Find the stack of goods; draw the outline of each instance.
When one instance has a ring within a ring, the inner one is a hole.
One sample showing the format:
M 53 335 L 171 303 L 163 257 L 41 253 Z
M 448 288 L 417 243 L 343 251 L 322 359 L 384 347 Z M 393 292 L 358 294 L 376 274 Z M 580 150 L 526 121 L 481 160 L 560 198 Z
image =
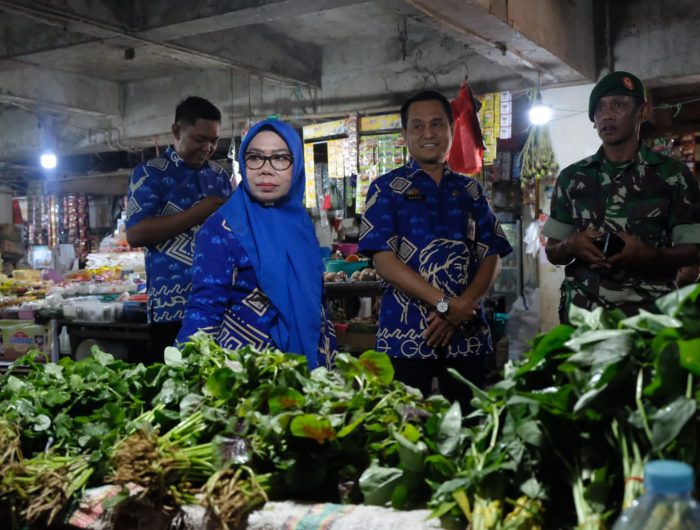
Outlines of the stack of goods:
M 21 305 L 43 299 L 53 282 L 41 280 L 41 271 L 17 269 L 13 271 L 11 278 L 7 279 L 0 284 L 0 318 L 15 318 L 26 317 L 33 318 L 33 315 L 19 315 L 18 312 Z
M 12 224 L 4 224 L 0 226 L 0 254 L 5 261 L 12 261 L 17 259 L 24 255 L 24 250 L 21 237 L 21 230 Z
M 357 140 L 358 136 L 358 119 L 357 115 L 350 115 L 347 120 L 347 140 L 343 143 L 345 168 L 344 172 L 346 176 L 356 175 L 358 170 L 357 164 L 358 144 Z
M 356 192 L 356 212 L 362 212 L 371 181 L 377 177 L 390 171 L 404 164 L 407 159 L 407 153 L 404 138 L 398 133 L 362 136 L 359 146 L 359 179 Z
M 49 296 L 45 302 L 51 302 L 52 297 L 57 297 L 61 302 L 61 316 L 67 320 L 73 320 L 85 322 L 97 322 L 106 323 L 121 320 L 123 315 L 123 304 L 132 300 L 140 288 L 140 284 L 128 277 L 124 277 L 123 271 L 118 267 L 102 267 L 97 269 L 89 269 L 72 272 L 65 276 L 64 280 L 54 285 L 49 291 Z
M 686 287 L 657 301 L 658 314 L 644 312 L 630 319 L 616 312 L 574 310 L 570 318 L 579 328 L 563 325 L 536 339 L 524 359 L 506 366 L 502 380 L 484 392 L 464 381 L 475 411 L 464 418 L 458 402 L 451 404 L 441 396 L 424 397 L 393 379 L 394 371 L 388 356 L 369 351 L 356 358 L 340 353 L 334 370 L 308 370 L 305 357 L 274 351 L 222 350 L 205 335 L 196 335 L 182 350 L 166 349 L 164 363 L 147 367 L 125 363 L 99 351 L 83 361 L 41 365 L 28 355 L 0 380 L 0 518 L 10 529 L 72 520 L 69 512 L 86 487 L 112 484 L 116 493 L 108 506 L 129 511 L 142 504 L 171 515 L 184 504 L 203 504 L 222 528 L 239 528 L 244 515 L 269 499 L 363 503 L 400 509 L 430 507 L 446 528 L 529 530 L 544 528 L 588 530 L 605 528 L 641 493 L 644 462 L 662 457 L 700 466 L 700 448 L 697 443 L 700 426 L 700 285 Z
M 130 271 L 142 273 L 145 271 L 145 254 L 141 251 L 122 251 L 92 252 L 87 255 L 85 269 L 119 268 L 124 271 Z
M 74 244 L 76 254 L 80 259 L 84 259 L 89 249 L 88 197 L 83 194 L 70 194 L 58 197 L 54 195 L 46 195 L 42 181 L 35 181 L 29 184 L 27 201 L 28 207 L 28 244 L 33 245 L 44 245 L 54 249 L 59 243 Z
M 61 243 L 74 243 L 76 256 L 83 261 L 89 251 L 89 239 L 88 228 L 89 230 L 87 196 L 83 194 L 70 194 L 62 197 L 60 202 L 59 215 L 61 222 Z
M 36 324 L 33 319 L 0 319 L 0 362 L 4 364 L 13 361 L 22 357 L 31 351 L 36 350 L 42 353 L 48 354 L 48 334 L 46 326 Z M 45 356 L 39 355 L 37 358 L 38 362 L 45 360 Z
M 0 362 L 5 363 L 20 358 L 33 348 L 45 352 L 48 346 L 46 326 L 35 324 L 36 304 L 43 300 L 52 282 L 48 281 L 41 281 L 40 271 L 16 269 L 13 273 L 13 278 L 5 278 L 0 285 Z
M 27 199 L 28 213 L 28 243 L 31 245 L 40 245 L 55 246 L 58 242 L 58 220 L 55 201 L 55 197 L 46 195 L 44 189 L 43 182 L 36 180 L 28 183 L 28 195 Z
M 369 267 L 370 263 L 368 259 L 362 259 L 356 254 L 351 254 L 345 257 L 337 250 L 331 258 L 324 261 L 326 271 L 324 274 L 324 282 L 328 283 L 352 281 L 373 281 L 378 280 L 375 269 Z

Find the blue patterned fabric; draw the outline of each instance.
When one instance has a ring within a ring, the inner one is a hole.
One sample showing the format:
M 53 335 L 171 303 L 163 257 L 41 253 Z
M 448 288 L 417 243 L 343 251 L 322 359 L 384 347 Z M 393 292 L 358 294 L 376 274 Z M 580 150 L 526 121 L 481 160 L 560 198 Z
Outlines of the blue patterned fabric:
M 132 172 L 128 194 L 127 218 L 126 225 L 127 229 L 148 218 L 175 214 L 188 209 L 208 195 L 227 197 L 233 192 L 229 176 L 221 166 L 213 162 L 207 162 L 200 170 L 188 167 L 173 148 L 169 147 L 161 156 L 139 165 Z M 147 247 L 145 259 L 146 266 L 149 322 L 157 323 L 176 322 L 182 320 L 186 301 L 190 292 L 194 237 L 197 227 L 193 227 L 185 232 L 158 245 Z
M 258 287 L 274 310 L 274 317 L 263 322 L 248 314 L 237 314 L 234 306 L 219 305 L 219 309 L 225 306 L 227 316 L 262 332 L 270 338 L 272 343 L 282 351 L 306 355 L 311 369 L 319 365 L 319 346 L 322 342 L 325 328 L 322 303 L 323 293 L 323 268 L 320 249 L 311 220 L 303 205 L 305 178 L 302 143 L 298 133 L 288 124 L 275 120 L 265 120 L 252 127 L 243 140 L 239 153 L 242 181 L 236 192 L 218 212 L 224 218 L 226 230 L 230 231 L 243 253 L 231 254 L 224 242 L 217 248 L 213 247 L 201 237 L 197 238 L 196 254 L 206 253 L 206 259 L 216 259 L 208 253 L 228 253 L 227 259 L 233 260 L 233 274 L 237 275 L 240 267 L 250 267 L 257 283 L 245 286 L 251 293 Z M 249 192 L 244 157 L 250 141 L 261 131 L 269 129 L 274 131 L 285 140 L 294 158 L 291 187 L 287 195 L 272 205 L 263 205 L 252 197 Z M 192 306 L 200 303 L 206 297 L 214 296 L 213 303 L 222 304 L 222 300 L 199 282 L 218 282 L 217 277 L 206 274 L 208 263 L 202 263 L 202 269 L 195 268 L 195 293 Z M 196 327 L 190 325 L 190 310 L 188 305 L 188 316 L 181 337 L 188 337 Z M 227 281 L 237 288 L 237 282 L 229 277 Z M 200 314 L 197 318 L 209 318 Z M 206 324 L 200 320 L 199 325 Z
M 261 287 L 278 311 L 278 317 L 271 327 L 271 335 L 277 347 L 286 352 L 309 355 L 310 360 L 315 358 L 321 332 L 318 315 L 323 285 L 323 268 L 320 249 L 310 217 L 304 208 L 305 174 L 302 142 L 298 133 L 289 125 L 278 120 L 268 119 L 254 125 L 243 139 L 239 153 L 239 157 L 242 179 L 238 192 L 221 208 L 221 212 L 239 239 L 251 262 Z M 284 139 L 293 157 L 292 180 L 289 192 L 272 206 L 262 204 L 253 198 L 249 192 L 244 157 L 250 142 L 259 132 L 266 129 L 273 130 Z
M 249 344 L 259 350 L 278 346 L 271 337 L 271 328 L 280 315 L 261 288 L 251 261 L 237 236 L 219 210 L 204 223 L 196 236 L 193 272 L 193 289 L 187 304 L 186 314 L 177 342 L 182 343 L 200 329 L 212 335 L 217 343 L 225 348 L 236 349 Z M 319 298 L 315 314 L 322 332 L 314 353 L 307 356 L 310 366 L 332 366 L 336 348 L 334 331 Z
M 451 171 L 447 165 L 439 186 L 415 161 L 411 162 L 376 179 L 370 186 L 361 225 L 359 251 L 369 255 L 378 251 L 391 251 L 430 283 L 452 297 L 460 295 L 475 275 L 483 258 L 495 254 L 506 256 L 512 249 L 479 184 L 471 178 Z M 422 359 L 450 358 L 491 352 L 493 348 L 490 332 L 483 309 L 455 335 L 443 352 L 428 346 L 422 335 L 427 326 L 427 318 L 434 309 L 423 304 L 383 281 L 383 288 L 377 337 L 377 350 L 387 352 L 391 357 Z

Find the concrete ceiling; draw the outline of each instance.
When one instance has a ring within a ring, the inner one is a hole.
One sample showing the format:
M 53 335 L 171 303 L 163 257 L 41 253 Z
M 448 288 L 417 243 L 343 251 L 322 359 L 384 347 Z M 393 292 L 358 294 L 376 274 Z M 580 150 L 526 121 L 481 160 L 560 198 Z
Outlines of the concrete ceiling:
M 409 0 L 220 0 L 212 3 L 181 0 L 0 0 L 0 131 L 0 184 L 35 173 L 35 156 L 45 146 L 53 146 L 62 155 L 109 151 L 134 151 L 167 143 L 175 104 L 192 93 L 206 97 L 222 108 L 224 134 L 238 131 L 248 122 L 275 112 L 299 124 L 352 111 L 371 111 L 396 108 L 407 94 L 426 87 L 439 88 L 452 95 L 466 75 L 476 91 L 526 88 L 530 86 L 592 82 L 611 62 L 615 68 L 629 68 L 654 85 L 694 83 L 700 75 L 700 54 L 694 53 L 699 31 L 700 3 L 693 0 Z

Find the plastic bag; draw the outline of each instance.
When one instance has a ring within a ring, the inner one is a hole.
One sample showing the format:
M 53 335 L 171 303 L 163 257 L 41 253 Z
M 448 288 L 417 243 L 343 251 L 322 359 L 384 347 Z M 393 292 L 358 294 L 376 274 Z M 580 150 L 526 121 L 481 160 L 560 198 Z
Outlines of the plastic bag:
M 506 334 L 509 342 L 509 359 L 514 360 L 521 358 L 524 352 L 529 350 L 531 341 L 539 331 L 540 323 L 539 289 L 526 288 L 523 295 L 516 300 L 510 310 L 506 328 Z

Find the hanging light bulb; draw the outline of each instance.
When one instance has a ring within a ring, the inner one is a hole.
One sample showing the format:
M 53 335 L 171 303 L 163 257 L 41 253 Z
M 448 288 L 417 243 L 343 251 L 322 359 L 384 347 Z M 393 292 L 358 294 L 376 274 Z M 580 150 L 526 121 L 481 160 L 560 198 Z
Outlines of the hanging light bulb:
M 534 125 L 543 125 L 549 122 L 552 117 L 552 110 L 548 105 L 543 104 L 541 95 L 538 93 L 536 98 L 528 112 L 530 122 Z
M 43 169 L 54 169 L 57 165 L 57 158 L 55 154 L 51 151 L 47 151 L 42 153 L 40 157 L 40 163 Z
M 42 168 L 49 170 L 56 168 L 57 164 L 57 157 L 54 150 L 56 144 L 56 140 L 52 131 L 54 130 L 54 124 L 50 116 L 38 116 L 39 141 L 39 145 L 41 149 L 41 153 L 39 157 L 39 161 Z

